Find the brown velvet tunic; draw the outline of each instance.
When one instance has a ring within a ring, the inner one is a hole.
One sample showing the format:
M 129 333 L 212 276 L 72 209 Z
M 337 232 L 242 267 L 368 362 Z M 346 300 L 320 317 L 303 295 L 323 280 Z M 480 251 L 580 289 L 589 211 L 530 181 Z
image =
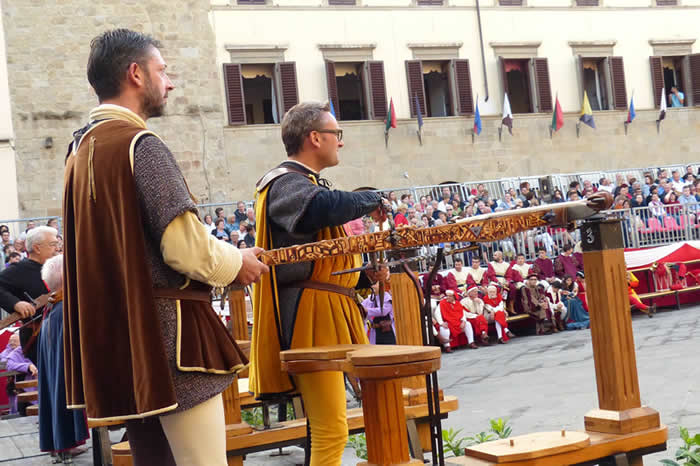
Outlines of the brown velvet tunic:
M 67 159 L 64 184 L 64 278 L 65 282 L 64 335 L 67 400 L 69 407 L 86 407 L 89 419 L 132 419 L 173 412 L 177 409 L 188 408 L 222 391 L 232 380 L 231 374 L 244 366 L 244 357 L 208 302 L 200 300 L 155 298 L 154 287 L 171 287 L 188 281 L 184 276 L 167 268 L 158 252 L 158 235 L 177 214 L 194 208 L 194 203 L 168 206 L 170 218 L 160 221 L 161 228 L 149 228 L 158 212 L 143 212 L 143 192 L 135 181 L 130 160 L 136 142 L 141 138 L 156 139 L 144 134 L 144 128 L 132 122 L 116 119 L 98 123 L 89 129 L 72 155 Z M 193 281 L 186 290 L 199 290 L 201 298 L 209 287 Z M 179 179 L 160 179 L 163 183 L 185 184 L 178 170 Z M 187 387 L 196 395 L 183 400 Z M 214 383 L 201 383 L 207 377 Z

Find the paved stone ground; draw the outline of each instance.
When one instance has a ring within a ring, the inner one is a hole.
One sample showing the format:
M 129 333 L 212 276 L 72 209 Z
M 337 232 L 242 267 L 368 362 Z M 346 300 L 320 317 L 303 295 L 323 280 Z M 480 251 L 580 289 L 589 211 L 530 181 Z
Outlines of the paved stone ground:
M 487 429 L 489 418 L 507 417 L 515 435 L 538 431 L 566 429 L 583 429 L 583 416 L 587 410 L 597 408 L 597 401 L 590 331 L 581 330 L 540 337 L 532 336 L 516 338 L 507 345 L 500 345 L 474 350 L 460 350 L 450 355 L 444 355 L 439 383 L 447 394 L 459 397 L 460 409 L 452 414 L 442 426 L 463 430 L 463 435 L 467 436 Z M 678 425 L 686 427 L 693 433 L 700 433 L 700 367 L 698 363 L 700 342 L 700 306 L 690 306 L 678 311 L 659 312 L 652 320 L 643 315 L 635 315 L 633 320 L 639 377 L 643 403 L 661 412 L 662 422 L 669 426 L 669 451 L 645 457 L 646 465 L 658 464 L 661 459 L 670 457 L 680 443 Z M 26 456 L 36 453 L 36 425 L 30 420 L 0 421 L 0 464 L 24 466 L 51 463 L 46 456 L 18 460 L 9 458 L 18 451 Z M 272 456 L 267 452 L 248 455 L 245 465 L 287 466 L 303 463 L 303 452 L 296 448 L 285 448 L 286 456 Z M 345 453 L 343 465 L 354 465 L 358 461 L 349 447 Z M 75 464 L 92 465 L 89 453 L 78 458 Z M 113 441 L 119 440 L 118 433 L 114 433 Z

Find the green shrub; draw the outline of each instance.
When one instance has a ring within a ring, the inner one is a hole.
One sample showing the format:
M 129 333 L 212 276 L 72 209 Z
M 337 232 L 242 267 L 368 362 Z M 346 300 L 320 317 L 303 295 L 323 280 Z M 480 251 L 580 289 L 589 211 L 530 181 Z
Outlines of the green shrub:
M 661 460 L 661 463 L 668 466 L 700 466 L 700 433 L 690 437 L 687 429 L 681 426 L 679 429 L 681 438 L 685 443 L 676 451 L 675 456 L 676 461 L 665 459 Z

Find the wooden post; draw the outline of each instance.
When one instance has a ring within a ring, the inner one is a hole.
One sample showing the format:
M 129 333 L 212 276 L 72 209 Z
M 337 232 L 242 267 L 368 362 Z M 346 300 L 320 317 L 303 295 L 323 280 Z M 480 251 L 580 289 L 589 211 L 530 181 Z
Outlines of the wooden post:
M 225 419 L 227 439 L 233 437 L 245 434 L 252 432 L 252 428 L 246 423 L 242 421 L 240 405 L 240 400 L 238 388 L 238 378 L 235 378 L 232 384 L 222 392 L 223 406 Z M 243 466 L 243 458 L 240 456 L 228 456 L 228 466 Z
M 231 288 L 228 295 L 229 303 L 229 309 L 231 321 L 232 336 L 236 340 L 249 340 L 250 338 L 248 331 L 246 302 L 245 297 L 245 292 L 243 288 Z
M 660 426 L 659 413 L 650 407 L 642 407 L 639 386 L 628 293 L 628 285 L 620 220 L 587 221 L 581 228 L 581 232 L 588 301 L 590 310 L 591 331 L 599 404 L 599 409 L 588 412 L 584 418 L 586 430 L 595 432 L 623 434 L 641 431 Z

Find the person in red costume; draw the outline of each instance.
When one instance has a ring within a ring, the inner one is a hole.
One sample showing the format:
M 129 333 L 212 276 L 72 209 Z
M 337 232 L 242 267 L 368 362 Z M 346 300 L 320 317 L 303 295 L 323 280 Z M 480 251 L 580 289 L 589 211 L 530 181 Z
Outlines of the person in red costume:
M 484 306 L 484 315 L 488 322 L 495 322 L 495 325 L 499 344 L 504 344 L 511 338 L 515 336 L 508 328 L 506 312 L 505 311 L 505 303 L 497 286 L 492 284 L 487 287 L 487 295 L 483 298 Z
M 473 286 L 467 290 L 467 296 L 460 301 L 466 312 L 465 314 L 469 323 L 472 327 L 475 335 L 477 335 L 480 339 L 481 344 L 488 346 L 489 344 L 488 333 L 488 322 L 484 314 L 484 302 L 479 296 L 479 291 L 477 287 Z

